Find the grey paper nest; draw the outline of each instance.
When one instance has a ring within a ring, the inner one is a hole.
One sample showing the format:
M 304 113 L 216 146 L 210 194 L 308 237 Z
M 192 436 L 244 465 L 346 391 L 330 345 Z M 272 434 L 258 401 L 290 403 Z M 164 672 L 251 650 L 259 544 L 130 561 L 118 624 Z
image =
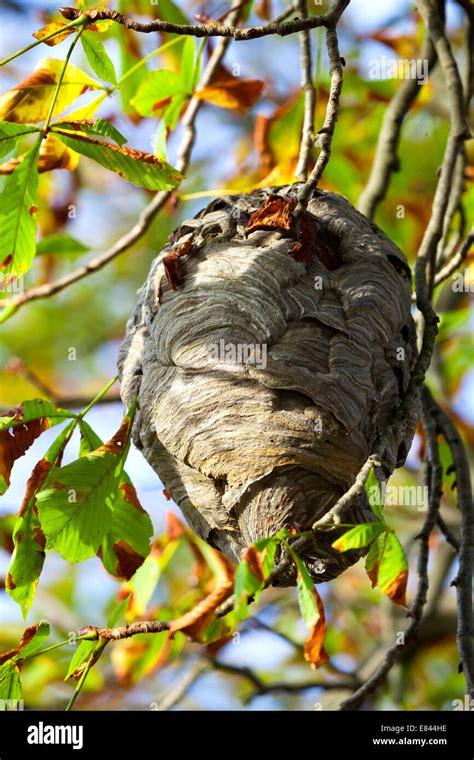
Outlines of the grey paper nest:
M 133 431 L 134 441 L 180 508 L 194 532 L 237 562 L 246 546 L 285 527 L 303 530 L 325 514 L 352 483 L 371 450 L 378 431 L 390 420 L 404 394 L 416 356 L 415 327 L 410 313 L 411 275 L 403 253 L 376 227 L 339 195 L 317 190 L 310 200 L 304 222 L 312 234 L 310 261 L 297 261 L 294 233 L 275 230 L 246 231 L 251 216 L 273 197 L 295 198 L 299 184 L 217 198 L 193 219 L 182 222 L 153 264 L 127 328 L 119 358 L 122 399 L 127 406 L 138 393 L 139 405 Z M 319 544 L 303 556 L 316 583 L 334 578 L 361 556 L 362 551 L 335 552 L 330 545 L 342 531 L 335 529 L 320 536 Z M 385 477 L 405 459 L 417 422 L 415 414 L 393 433 L 387 449 Z M 366 522 L 374 518 L 364 494 L 345 516 L 347 523 Z M 292 584 L 295 576 L 288 575 L 281 583 Z

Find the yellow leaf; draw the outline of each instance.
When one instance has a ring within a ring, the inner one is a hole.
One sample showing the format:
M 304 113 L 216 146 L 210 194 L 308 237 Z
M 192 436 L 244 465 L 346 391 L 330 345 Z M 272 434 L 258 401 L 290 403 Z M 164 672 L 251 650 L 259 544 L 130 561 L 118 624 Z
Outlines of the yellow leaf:
M 264 82 L 257 80 L 247 80 L 229 79 L 214 84 L 197 91 L 193 96 L 199 99 L 206 101 L 223 108 L 234 109 L 242 111 L 253 106 L 258 99 L 264 86 Z
M 72 171 L 77 168 L 80 156 L 77 152 L 68 147 L 51 133 L 50 133 L 43 142 L 40 149 L 38 167 L 38 174 L 56 169 L 64 169 Z M 10 160 L 0 165 L 0 175 L 11 174 L 21 162 L 26 154 L 20 156 L 11 158 Z
M 77 29 L 73 28 L 63 29 L 67 25 L 60 22 L 51 22 L 37 31 L 32 36 L 39 40 L 40 40 L 58 30 L 58 34 L 47 40 L 45 40 L 45 44 L 52 47 L 60 43 L 70 35 L 74 33 Z M 64 31 L 59 30 L 64 29 Z
M 52 99 L 64 64 L 63 61 L 51 58 L 45 58 L 38 63 L 32 74 L 12 89 L 0 95 L 0 119 L 20 123 L 40 122 L 47 118 Z M 94 89 L 105 89 L 101 84 L 70 63 L 66 69 L 54 110 L 54 115 L 60 113 L 78 97 L 89 88 Z
M 107 97 L 107 92 L 104 92 L 96 98 L 89 103 L 77 109 L 70 113 L 67 117 L 68 121 L 80 121 L 89 119 L 93 117 L 98 109 L 102 103 Z

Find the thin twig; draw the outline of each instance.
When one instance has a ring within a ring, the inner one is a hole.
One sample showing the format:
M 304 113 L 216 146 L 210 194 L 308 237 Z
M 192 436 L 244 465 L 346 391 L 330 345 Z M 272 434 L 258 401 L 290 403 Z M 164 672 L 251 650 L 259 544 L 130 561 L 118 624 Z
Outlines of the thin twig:
M 339 5 L 331 23 L 326 25 L 326 42 L 329 60 L 330 80 L 330 86 L 323 127 L 319 130 L 321 149 L 314 167 L 309 177 L 299 192 L 297 205 L 294 212 L 296 219 L 303 214 L 311 195 L 317 187 L 331 154 L 332 141 L 338 116 L 340 97 L 342 89 L 344 60 L 340 57 L 336 27 L 341 15 L 351 0 L 344 0 L 334 6 Z
M 170 710 L 180 702 L 185 697 L 189 690 L 204 673 L 209 670 L 211 666 L 209 662 L 200 658 L 193 664 L 183 677 L 166 695 L 158 705 L 158 711 L 166 711 Z
M 376 147 L 374 159 L 368 181 L 360 196 L 357 209 L 369 219 L 373 219 L 378 204 L 385 198 L 392 173 L 399 170 L 400 164 L 397 152 L 402 125 L 407 113 L 420 92 L 422 85 L 415 77 L 404 81 L 390 102 L 385 111 L 381 128 Z M 428 30 L 426 30 L 420 52 L 419 60 L 427 61 L 428 71 L 431 72 L 437 60 L 436 52 Z M 444 6 L 444 0 L 441 1 L 440 7 Z
M 313 80 L 312 71 L 311 35 L 309 30 L 304 30 L 299 35 L 300 43 L 301 88 L 304 92 L 305 106 L 300 149 L 298 163 L 295 175 L 300 181 L 305 181 L 312 156 L 314 137 L 314 120 L 316 101 L 316 91 Z M 297 0 L 297 8 L 302 18 L 308 17 L 307 0 Z
M 471 247 L 474 243 L 474 225 L 457 252 L 448 263 L 437 272 L 434 279 L 434 286 L 436 287 L 451 276 L 459 267 L 467 257 Z
M 451 529 L 447 524 L 440 513 L 437 516 L 437 525 L 440 531 L 444 536 L 446 540 L 453 548 L 457 552 L 459 552 L 460 546 L 460 542 Z
M 461 516 L 461 536 L 459 552 L 459 566 L 457 575 L 453 584 L 456 588 L 458 604 L 457 642 L 462 671 L 465 677 L 469 696 L 474 699 L 474 661 L 473 640 L 474 626 L 472 604 L 474 560 L 474 505 L 472 499 L 472 493 L 469 464 L 463 442 L 455 426 L 447 414 L 432 398 L 430 393 L 426 389 L 425 394 L 431 399 L 434 417 L 439 428 L 442 432 L 450 449 L 456 476 L 457 500 Z

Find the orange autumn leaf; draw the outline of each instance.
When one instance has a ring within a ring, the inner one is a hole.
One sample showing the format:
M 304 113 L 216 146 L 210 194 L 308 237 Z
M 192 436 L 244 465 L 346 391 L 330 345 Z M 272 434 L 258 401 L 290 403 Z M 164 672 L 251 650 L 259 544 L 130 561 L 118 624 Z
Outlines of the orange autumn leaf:
M 408 570 L 403 570 L 386 586 L 382 590 L 395 604 L 406 607 L 406 594 L 408 575 Z
M 175 513 L 169 511 L 166 515 L 166 521 L 167 529 L 166 531 L 170 540 L 175 540 L 181 537 L 186 534 L 186 528 L 182 521 L 178 517 Z
M 309 662 L 312 668 L 316 669 L 328 662 L 329 658 L 324 648 L 324 641 L 327 628 L 323 603 L 317 591 L 314 587 L 312 591 L 319 615 L 312 625 L 308 636 L 305 642 L 303 651 L 305 660 Z
M 208 102 L 220 107 L 230 109 L 235 109 L 242 112 L 254 105 L 260 96 L 265 83 L 259 80 L 241 80 L 233 78 L 232 80 L 219 81 L 194 93 L 194 97 Z
M 243 561 L 247 562 L 250 571 L 259 581 L 263 582 L 265 578 L 263 570 L 263 565 L 261 553 L 260 553 L 253 544 L 243 552 L 242 557 Z
M 230 579 L 223 579 L 218 581 L 211 593 L 208 595 L 191 610 L 170 623 L 169 630 L 172 632 L 181 631 L 194 639 L 198 639 L 201 633 L 207 628 L 211 621 L 217 608 L 223 602 L 232 594 L 233 586 L 233 581 Z

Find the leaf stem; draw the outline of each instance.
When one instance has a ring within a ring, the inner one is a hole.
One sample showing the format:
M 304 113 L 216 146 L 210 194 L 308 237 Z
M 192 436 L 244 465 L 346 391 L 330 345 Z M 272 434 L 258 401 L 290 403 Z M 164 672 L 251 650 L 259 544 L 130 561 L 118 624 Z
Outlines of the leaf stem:
M 109 640 L 104 640 L 99 642 L 97 646 L 93 649 L 82 674 L 77 684 L 74 692 L 66 707 L 66 711 L 72 711 L 74 704 L 82 689 L 89 673 L 91 669 L 100 656 L 103 650 L 107 644 Z
M 54 111 L 65 74 L 68 64 L 75 46 L 76 45 L 84 30 L 84 26 L 82 25 L 75 37 L 67 53 L 53 96 L 49 111 L 42 131 L 44 136 L 46 136 Z
M 178 43 L 183 41 L 181 37 L 177 37 L 167 42 L 151 53 L 139 61 L 130 68 L 121 76 L 116 85 L 111 88 L 109 94 L 111 94 L 116 89 L 130 76 L 144 64 L 150 60 L 151 58 Z
M 70 643 L 69 639 L 64 641 L 58 642 L 38 651 L 31 654 L 23 658 L 19 658 L 23 661 L 26 661 L 34 658 L 53 650 L 66 645 Z M 88 640 L 88 634 L 83 634 L 85 635 L 76 637 L 76 641 Z
M 63 33 L 65 30 L 75 28 L 84 24 L 88 19 L 86 15 L 65 25 L 55 31 L 28 45 L 5 59 L 0 61 L 0 67 L 11 61 L 39 45 L 56 36 Z
M 103 398 L 107 392 L 115 383 L 118 379 L 118 375 L 115 375 L 107 384 L 92 400 L 77 416 L 78 421 L 82 420 L 85 415 L 89 412 L 91 408 Z

